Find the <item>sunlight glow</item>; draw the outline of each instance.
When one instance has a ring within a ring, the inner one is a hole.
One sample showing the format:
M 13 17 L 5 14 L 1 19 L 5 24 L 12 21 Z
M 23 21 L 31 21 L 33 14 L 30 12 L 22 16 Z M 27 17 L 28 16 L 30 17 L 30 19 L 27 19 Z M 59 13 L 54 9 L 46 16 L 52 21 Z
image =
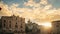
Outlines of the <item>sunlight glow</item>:
M 43 23 L 42 25 L 47 28 L 48 26 L 48 28 L 53 26 L 52 25 L 50 22 L 45 22 L 47 23 Z

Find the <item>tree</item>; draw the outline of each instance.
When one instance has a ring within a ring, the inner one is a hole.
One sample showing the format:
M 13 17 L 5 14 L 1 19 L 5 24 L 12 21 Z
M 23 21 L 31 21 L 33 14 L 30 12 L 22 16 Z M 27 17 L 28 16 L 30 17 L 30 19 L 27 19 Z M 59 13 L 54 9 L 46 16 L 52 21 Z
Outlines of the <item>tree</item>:
M 38 27 L 40 26 L 38 24 L 30 22 L 29 20 L 27 24 L 26 22 L 26 33 L 31 32 L 31 33 L 40 32 L 40 29 Z

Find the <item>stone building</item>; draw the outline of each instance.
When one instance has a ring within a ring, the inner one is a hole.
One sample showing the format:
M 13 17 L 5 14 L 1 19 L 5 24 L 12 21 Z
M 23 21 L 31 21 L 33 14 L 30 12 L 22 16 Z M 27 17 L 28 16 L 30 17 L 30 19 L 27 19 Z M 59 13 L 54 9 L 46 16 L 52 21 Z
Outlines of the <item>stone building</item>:
M 58 21 L 53 21 L 52 24 L 52 34 L 60 34 L 60 20 L 56 20 Z
M 3 34 L 7 33 L 11 33 L 14 34 L 12 33 L 17 34 L 25 34 L 25 18 L 19 17 L 20 16 L 16 16 L 12 15 L 14 16 L 3 16 L 1 17 L 2 23 L 2 30 Z
M 0 20 L 0 29 L 1 27 L 1 18 Z
M 2 23 L 0 18 L 0 34 L 1 34 L 2 30 Z

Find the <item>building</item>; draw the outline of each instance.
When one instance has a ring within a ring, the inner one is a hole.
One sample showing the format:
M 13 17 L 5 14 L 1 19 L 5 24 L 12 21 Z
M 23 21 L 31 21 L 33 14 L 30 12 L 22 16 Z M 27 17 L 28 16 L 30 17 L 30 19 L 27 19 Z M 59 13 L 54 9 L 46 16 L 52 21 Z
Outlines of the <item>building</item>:
M 25 34 L 25 18 L 19 17 L 20 16 L 16 16 L 12 15 L 14 16 L 3 16 L 1 17 L 2 25 L 2 30 L 3 34 L 7 33 L 18 34 Z
M 2 23 L 0 18 L 0 34 L 1 34 L 2 30 Z
M 53 21 L 52 24 L 52 34 L 60 34 L 60 20 L 56 20 L 58 21 Z
M 0 28 L 2 28 L 2 23 L 0 18 Z

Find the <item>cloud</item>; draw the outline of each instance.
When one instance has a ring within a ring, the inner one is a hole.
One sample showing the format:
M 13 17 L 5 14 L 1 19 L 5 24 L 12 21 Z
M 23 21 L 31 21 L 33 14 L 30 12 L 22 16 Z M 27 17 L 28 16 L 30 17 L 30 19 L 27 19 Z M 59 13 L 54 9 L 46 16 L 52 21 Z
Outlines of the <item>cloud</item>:
M 40 4 L 46 5 L 47 3 L 48 5 L 48 1 L 46 0 L 41 0 Z
M 0 16 L 10 16 L 11 14 L 10 10 L 8 10 L 8 5 L 1 3 L 0 2 L 0 6 L 2 9 L 0 12 Z
M 13 3 L 12 5 L 8 7 L 8 6 L 3 4 L 1 5 L 0 3 L 0 5 L 3 9 L 0 13 L 0 15 L 6 15 L 4 14 L 9 15 L 13 15 L 13 14 L 17 16 L 24 17 L 27 19 L 31 19 L 33 21 L 40 22 L 51 21 L 60 19 L 59 16 L 60 18 L 60 11 L 59 13 L 60 9 L 52 8 L 54 7 L 50 4 L 48 4 L 47 0 L 41 0 L 41 2 L 40 3 L 36 3 L 32 0 L 27 1 L 29 2 L 24 2 L 24 4 L 25 8 L 21 8 L 17 7 L 20 5 L 18 4 Z M 33 8 L 31 9 L 27 8 L 27 6 L 29 6 Z M 44 6 L 43 7 L 43 5 L 44 5 Z M 3 6 L 5 7 L 2 7 Z
M 59 9 L 53 8 L 53 6 L 51 4 L 48 4 L 48 1 L 47 0 L 41 0 L 41 2 L 40 3 L 35 3 L 33 0 L 32 1 L 30 0 L 29 1 L 24 3 L 25 6 L 33 6 L 33 8 L 32 8 L 33 10 L 32 10 L 32 14 L 35 15 L 35 19 L 36 21 L 40 21 L 40 22 L 42 21 L 43 23 L 44 21 L 52 21 L 52 20 L 55 20 L 59 18 L 60 19 L 59 17 L 60 17 L 60 16 L 55 17 L 56 15 L 59 15 L 60 12 L 59 12 Z M 43 5 L 44 5 L 44 6 Z M 43 6 L 43 7 L 42 6 Z M 58 17 L 58 18 L 57 17 Z

